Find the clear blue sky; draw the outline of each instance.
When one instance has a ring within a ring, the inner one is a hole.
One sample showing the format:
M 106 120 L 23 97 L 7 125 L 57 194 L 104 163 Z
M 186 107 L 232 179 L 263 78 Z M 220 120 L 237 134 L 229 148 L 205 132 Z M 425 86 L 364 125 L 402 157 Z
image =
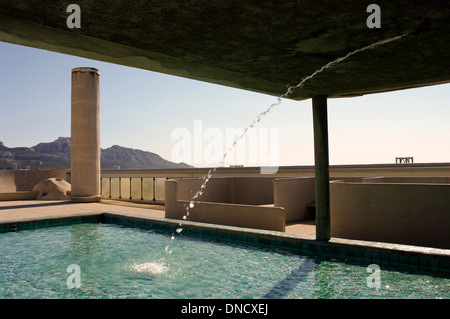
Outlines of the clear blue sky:
M 185 128 L 194 135 L 194 120 L 201 120 L 203 131 L 211 127 L 225 134 L 227 128 L 246 127 L 256 116 L 276 101 L 276 97 L 226 87 L 57 53 L 0 42 L 0 139 L 7 147 L 32 146 L 40 142 L 50 142 L 61 136 L 70 136 L 70 111 L 71 69 L 77 67 L 94 67 L 101 71 L 101 147 L 106 148 L 116 144 L 122 146 L 154 152 L 172 161 L 172 150 L 180 141 L 170 139 L 172 134 L 178 128 Z M 328 99 L 328 105 L 330 164 L 394 163 L 396 156 L 413 156 L 416 162 L 450 162 L 450 84 L 343 99 Z M 313 165 L 314 159 L 311 100 L 299 102 L 285 100 L 257 125 L 255 129 L 279 130 L 278 157 L 279 165 Z M 246 156 L 244 163 L 236 162 L 231 164 L 256 165 Z M 194 163 L 192 158 L 191 164 L 198 166 L 211 166 L 210 162 Z M 205 138 L 203 148 L 209 143 Z

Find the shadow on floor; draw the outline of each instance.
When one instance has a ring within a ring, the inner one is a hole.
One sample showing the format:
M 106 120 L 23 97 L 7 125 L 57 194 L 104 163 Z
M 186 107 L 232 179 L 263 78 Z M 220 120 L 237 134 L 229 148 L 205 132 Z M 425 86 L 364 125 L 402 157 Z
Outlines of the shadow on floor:
M 81 204 L 69 201 L 60 201 L 56 202 L 50 201 L 52 202 L 42 202 L 30 204 L 15 205 L 5 206 L 0 206 L 0 210 L 8 210 L 24 208 L 29 208 L 42 207 L 51 206 L 70 205 Z
M 297 268 L 292 271 L 288 276 L 276 284 L 266 295 L 261 298 L 271 299 L 276 298 L 276 299 L 285 297 L 302 281 L 314 270 L 317 265 L 313 259 L 308 258 Z

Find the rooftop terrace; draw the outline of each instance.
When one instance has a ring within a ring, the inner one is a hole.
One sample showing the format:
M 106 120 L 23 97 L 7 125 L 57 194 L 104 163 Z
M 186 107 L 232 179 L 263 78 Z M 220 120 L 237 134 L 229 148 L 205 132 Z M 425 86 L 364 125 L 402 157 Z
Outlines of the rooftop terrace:
M 381 9 L 381 28 L 372 28 L 367 24 L 368 8 L 372 1 L 359 0 L 343 1 L 278 1 L 262 3 L 258 1 L 165 1 L 129 2 L 117 1 L 107 2 L 90 0 L 80 1 L 82 20 L 81 28 L 69 28 L 66 22 L 69 15 L 66 2 L 39 0 L 23 2 L 0 0 L 0 41 L 12 43 L 114 63 L 279 96 L 284 94 L 289 86 L 295 86 L 303 79 L 315 74 L 301 89 L 294 89 L 288 97 L 295 100 L 313 98 L 313 113 L 315 144 L 315 166 L 317 206 L 317 236 L 328 241 L 330 233 L 328 143 L 326 98 L 353 96 L 450 82 L 450 3 L 439 1 L 400 0 L 396 1 L 381 0 L 376 2 Z M 16 213 L 35 214 L 40 211 L 48 212 L 49 205 L 30 207 L 14 207 Z M 107 209 L 102 206 L 91 207 L 86 204 L 60 204 L 58 210 L 67 207 L 81 209 Z M 329 69 L 320 68 L 352 53 L 358 53 Z M 98 185 L 101 169 L 98 164 L 96 175 L 90 174 Z

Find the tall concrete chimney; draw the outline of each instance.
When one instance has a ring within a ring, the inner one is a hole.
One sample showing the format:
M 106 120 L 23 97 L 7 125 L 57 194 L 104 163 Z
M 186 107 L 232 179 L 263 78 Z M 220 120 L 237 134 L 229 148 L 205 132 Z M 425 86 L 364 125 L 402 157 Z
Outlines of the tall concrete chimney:
M 72 69 L 71 113 L 71 197 L 72 201 L 80 201 L 84 202 L 99 201 L 101 197 L 100 192 L 100 87 L 99 83 L 100 73 L 98 69 L 85 67 Z

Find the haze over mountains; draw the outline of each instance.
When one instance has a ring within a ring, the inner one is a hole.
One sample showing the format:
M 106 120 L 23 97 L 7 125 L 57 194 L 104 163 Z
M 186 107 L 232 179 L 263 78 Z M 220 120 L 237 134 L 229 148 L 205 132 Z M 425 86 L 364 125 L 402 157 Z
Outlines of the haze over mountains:
M 5 146 L 3 142 L 0 142 L 0 169 L 10 169 L 17 165 L 17 169 L 31 168 L 32 169 L 40 169 L 63 168 L 70 169 L 70 137 L 60 137 L 56 140 L 49 143 L 40 143 L 32 147 L 20 147 L 10 148 Z M 112 169 L 116 168 L 127 169 L 131 168 L 146 169 L 181 168 L 188 168 L 193 166 L 182 163 L 175 163 L 164 159 L 157 154 L 151 152 L 114 145 L 106 149 L 101 149 L 101 169 Z

